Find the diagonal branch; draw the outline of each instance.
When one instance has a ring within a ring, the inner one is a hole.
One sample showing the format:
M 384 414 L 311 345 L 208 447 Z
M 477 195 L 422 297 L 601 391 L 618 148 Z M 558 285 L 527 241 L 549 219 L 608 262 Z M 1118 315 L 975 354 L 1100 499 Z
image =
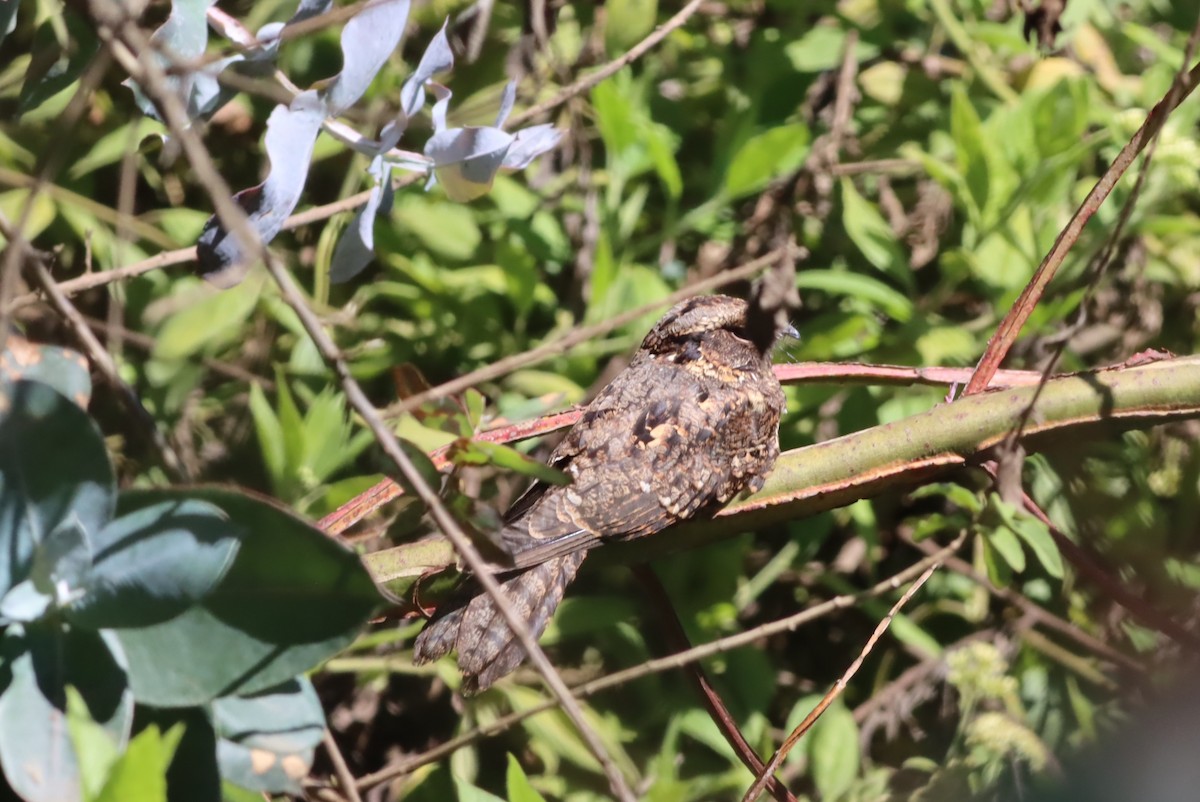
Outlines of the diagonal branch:
M 217 216 L 250 252 L 260 257 L 279 287 L 282 297 L 294 310 L 327 364 L 334 370 L 349 401 L 378 439 L 381 447 L 430 508 L 433 517 L 491 597 L 521 643 L 604 770 L 614 795 L 624 802 L 635 797 L 598 736 L 585 719 L 582 710 L 503 593 L 478 552 L 431 488 L 426 484 L 349 371 L 348 365 L 306 302 L 290 275 L 266 248 L 216 170 L 211 157 L 188 120 L 180 100 L 169 88 L 162 68 L 152 59 L 140 60 L 133 54 L 147 51 L 149 44 L 146 35 L 128 18 L 126 11 L 112 0 L 95 0 L 93 7 L 100 24 L 100 34 L 117 60 L 154 98 L 213 203 Z
M 1069 252 L 1078 240 L 1086 224 L 1099 209 L 1138 155 L 1161 130 L 1172 112 L 1200 83 L 1200 63 L 1187 72 L 1179 74 L 1165 95 L 1149 113 L 1143 124 L 1121 151 L 1078 208 L 1026 286 L 989 341 L 988 345 L 964 391 L 964 395 L 979 393 L 987 387 L 993 374 L 999 367 Z

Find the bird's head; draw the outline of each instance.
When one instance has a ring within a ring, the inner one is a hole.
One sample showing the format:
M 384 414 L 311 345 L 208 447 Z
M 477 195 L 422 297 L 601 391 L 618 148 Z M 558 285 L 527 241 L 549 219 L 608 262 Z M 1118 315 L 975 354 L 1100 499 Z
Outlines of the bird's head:
M 731 346 L 754 349 L 762 357 L 769 359 L 771 349 L 783 337 L 800 338 L 794 326 L 786 325 L 778 328 L 767 352 L 763 354 L 752 342 L 747 329 L 748 304 L 745 300 L 724 295 L 697 296 L 681 302 L 669 310 L 649 332 L 642 343 L 642 350 L 654 354 L 668 354 L 685 353 L 697 347 L 704 340 L 728 342 Z

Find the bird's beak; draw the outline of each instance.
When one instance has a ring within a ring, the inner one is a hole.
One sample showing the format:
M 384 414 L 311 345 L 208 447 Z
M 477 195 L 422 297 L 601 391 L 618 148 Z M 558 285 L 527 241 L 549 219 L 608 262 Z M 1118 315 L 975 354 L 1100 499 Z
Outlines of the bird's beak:
M 797 340 L 801 339 L 800 333 L 798 331 L 793 325 L 788 325 L 780 330 L 779 335 L 780 338 L 787 337 Z

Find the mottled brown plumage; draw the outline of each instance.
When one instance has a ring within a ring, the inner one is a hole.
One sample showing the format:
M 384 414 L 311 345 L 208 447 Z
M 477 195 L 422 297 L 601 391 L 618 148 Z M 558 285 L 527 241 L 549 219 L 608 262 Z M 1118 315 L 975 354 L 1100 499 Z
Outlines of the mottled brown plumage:
M 573 477 L 568 487 L 535 483 L 510 509 L 499 537 L 511 554 L 516 569 L 499 577 L 502 588 L 535 637 L 541 634 L 588 551 L 597 545 L 651 535 L 676 522 L 713 513 L 743 491 L 758 491 L 778 454 L 777 429 L 785 398 L 772 370 L 770 351 L 777 337 L 763 350 L 748 339 L 746 302 L 724 295 L 692 298 L 673 307 L 648 334 L 629 365 L 595 399 L 551 455 L 549 463 Z M 490 597 L 474 589 L 441 606 L 414 645 L 418 664 L 437 659 L 456 649 L 466 693 L 482 690 L 517 667 L 526 655 Z

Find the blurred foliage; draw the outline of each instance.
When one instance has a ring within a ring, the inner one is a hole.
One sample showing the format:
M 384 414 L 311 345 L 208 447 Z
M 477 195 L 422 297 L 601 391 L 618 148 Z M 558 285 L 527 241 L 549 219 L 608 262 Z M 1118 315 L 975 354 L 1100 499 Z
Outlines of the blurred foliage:
M 810 251 L 799 268 L 801 342 L 787 347 L 789 359 L 970 366 L 1085 194 L 1182 68 L 1195 3 L 1069 0 L 1053 43 L 1028 41 L 1016 4 L 978 0 L 729 0 L 703 9 L 649 53 L 551 114 L 566 135 L 559 149 L 467 205 L 411 184 L 397 190 L 394 211 L 375 226 L 376 262 L 347 285 L 327 281 L 335 245 L 352 212 L 283 232 L 274 242 L 378 406 L 647 302 L 763 252 L 782 229 Z M 737 632 L 889 576 L 920 558 L 912 542 L 972 531 L 966 569 L 939 571 L 893 625 L 843 696 L 789 758 L 780 776 L 805 799 L 998 798 L 1037 782 L 1115 729 L 1154 679 L 1172 676 L 1179 647 L 1065 563 L 1045 529 L 966 474 L 910 494 L 894 494 L 680 555 L 655 564 L 694 643 Z M 293 313 L 261 274 L 224 293 L 173 266 L 76 297 L 195 479 L 265 492 L 312 518 L 328 513 L 377 480 L 382 461 Z M 195 241 L 213 206 L 160 124 L 141 117 L 118 69 L 106 71 L 73 127 L 59 124 L 96 42 L 80 5 L 25 0 L 0 51 L 0 212 L 55 258 L 57 279 L 117 268 Z M 1061 371 L 1124 361 L 1147 347 L 1195 354 L 1200 330 L 1199 102 L 1191 98 L 1167 122 L 1110 265 L 1098 276 L 1093 265 L 1135 187 L 1136 167 L 1095 216 L 1024 331 L 1007 366 L 1042 368 L 1061 343 Z M 1062 438 L 1024 462 L 1024 485 L 1056 522 L 1136 595 L 1190 623 L 1200 582 L 1200 458 L 1196 424 Z M 632 45 L 679 6 L 642 0 L 588 4 L 514 4 L 437 0 L 414 7 L 405 44 L 343 120 L 370 137 L 395 115 L 401 84 L 447 14 L 456 55 L 450 125 L 491 124 L 506 80 L 519 77 L 517 113 Z M 361 776 L 548 697 L 529 670 L 466 702 L 452 698 L 454 667 L 413 668 L 405 647 L 417 627 L 383 624 L 313 677 L 352 773 Z M 635 785 L 651 800 L 736 799 L 751 781 L 686 683 L 674 672 L 644 677 L 586 700 L 589 718 Z M 765 756 L 850 664 L 890 604 L 878 599 L 703 663 L 752 746 Z M 550 711 L 395 780 L 384 799 L 606 799 L 604 776 L 565 717 Z M 483 396 L 428 405 L 396 422 L 400 433 L 423 448 L 443 445 L 486 422 L 527 419 L 588 397 L 650 325 L 654 315 L 478 387 Z M 612 673 L 663 652 L 661 626 L 624 569 L 585 570 L 543 639 L 568 681 Z M 828 384 L 790 386 L 780 441 L 789 449 L 908 416 L 943 400 L 945 390 Z M 273 101 L 241 94 L 203 129 L 204 141 L 231 187 L 262 180 L 262 136 Z M 443 489 L 454 512 L 484 530 L 522 485 L 516 455 L 474 449 Z M 218 721 L 147 714 L 124 756 L 84 780 L 103 799 L 125 765 L 154 765 L 225 738 Z M 121 488 L 163 485 L 165 477 L 111 388 L 98 382 L 90 409 L 107 439 Z M 299 210 L 362 191 L 368 159 L 321 135 Z M 285 42 L 277 66 L 302 88 L 341 69 L 337 28 Z M 1144 666 L 1143 676 L 1028 616 L 985 588 L 983 576 Z M 355 540 L 364 549 L 426 531 L 415 504 L 400 502 L 369 521 Z M 32 340 L 73 344 L 72 335 L 45 306 L 16 310 L 13 322 Z M 273 0 L 225 8 L 251 29 L 292 15 L 294 2 Z M 838 73 L 849 51 L 855 96 L 846 119 L 837 121 Z M 73 705 L 67 712 L 74 744 L 99 726 Z M 143 24 L 161 25 L 168 6 L 151 3 Z M 44 172 L 49 181 L 29 204 L 31 182 Z M 424 136 L 433 127 L 425 115 L 411 123 Z M 828 156 L 835 123 L 841 152 Z M 229 52 L 215 33 L 208 52 Z

